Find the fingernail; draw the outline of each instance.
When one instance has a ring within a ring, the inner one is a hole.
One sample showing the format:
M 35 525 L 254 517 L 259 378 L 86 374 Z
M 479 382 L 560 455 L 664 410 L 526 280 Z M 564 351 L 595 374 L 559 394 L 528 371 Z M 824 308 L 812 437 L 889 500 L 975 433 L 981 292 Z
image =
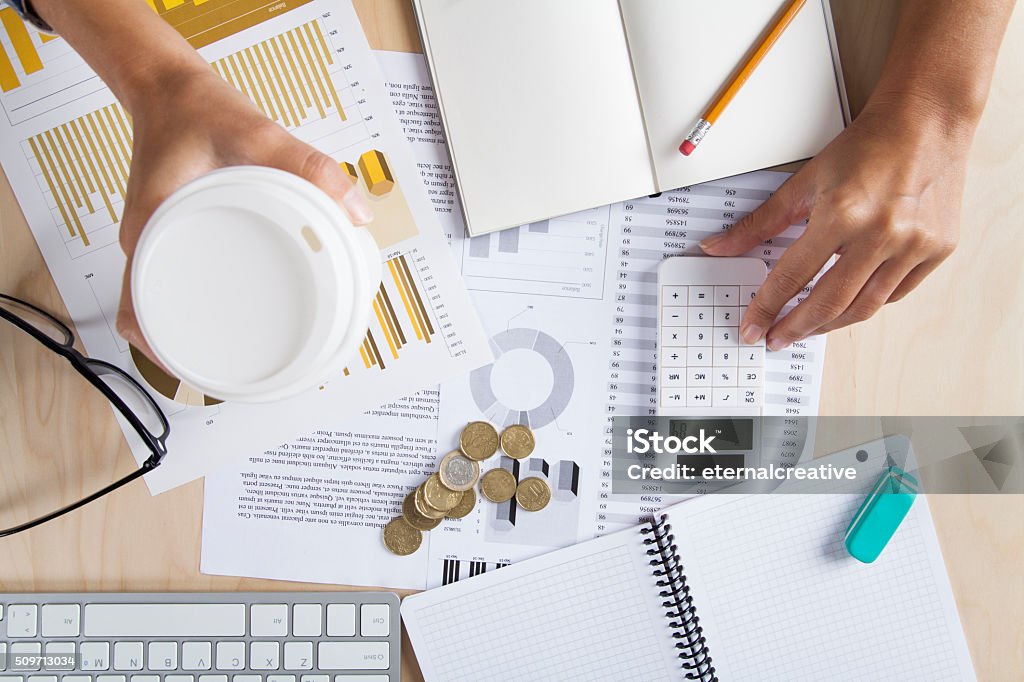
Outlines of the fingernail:
M 367 201 L 362 195 L 358 189 L 353 188 L 343 196 L 343 205 L 350 215 L 354 223 L 361 225 L 369 224 L 373 219 L 373 212 Z
M 762 338 L 764 336 L 765 330 L 757 325 L 753 324 L 742 325 L 740 332 L 742 342 L 749 345 L 758 343 Z
M 773 352 L 783 350 L 789 347 L 793 343 L 785 339 L 776 337 L 768 339 L 767 344 L 768 350 Z
M 713 247 L 723 241 L 728 234 L 723 232 L 712 236 L 702 241 L 701 241 L 699 245 L 701 249 L 706 251 L 709 247 Z

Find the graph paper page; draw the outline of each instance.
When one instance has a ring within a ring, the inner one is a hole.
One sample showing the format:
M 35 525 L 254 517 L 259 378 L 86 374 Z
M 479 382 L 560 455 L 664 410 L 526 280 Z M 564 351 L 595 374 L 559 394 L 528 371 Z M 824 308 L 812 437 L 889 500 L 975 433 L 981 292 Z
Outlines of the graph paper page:
M 668 513 L 715 669 L 722 680 L 877 680 L 881 679 L 974 680 L 974 672 L 925 497 L 920 495 L 883 554 L 872 564 L 862 564 L 848 555 L 842 543 L 846 526 L 861 501 L 861 495 L 717 496 L 675 506 Z
M 568 682 L 619 682 L 630 679 L 653 681 L 684 679 L 679 663 L 673 656 L 671 635 L 640 532 L 633 528 L 407 598 L 402 605 L 402 616 L 426 682 L 448 682 L 508 679 L 557 680 Z

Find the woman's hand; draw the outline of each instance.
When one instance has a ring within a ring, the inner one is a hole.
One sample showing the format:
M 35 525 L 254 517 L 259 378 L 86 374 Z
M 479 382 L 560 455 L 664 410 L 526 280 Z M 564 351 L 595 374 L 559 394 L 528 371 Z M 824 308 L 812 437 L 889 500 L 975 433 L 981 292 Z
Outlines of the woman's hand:
M 822 333 L 871 318 L 884 304 L 898 301 L 911 291 L 951 253 L 957 245 L 965 164 L 971 134 L 950 129 L 928 104 L 909 97 L 865 109 L 855 122 L 783 185 L 768 201 L 725 233 L 706 239 L 701 245 L 706 253 L 716 256 L 739 256 L 794 224 L 809 220 L 805 233 L 785 252 L 748 308 L 739 330 L 744 343 L 754 343 L 766 337 L 769 350 L 778 350 L 814 334 Z M 839 256 L 835 264 L 821 277 L 809 295 L 781 319 L 776 319 L 783 307 L 807 285 L 834 254 Z
M 142 231 L 149 217 L 166 198 L 185 183 L 218 168 L 236 165 L 258 165 L 278 168 L 298 175 L 315 184 L 337 201 L 356 224 L 365 224 L 373 218 L 368 205 L 349 177 L 333 159 L 299 140 L 263 115 L 247 98 L 224 81 L 203 62 L 184 75 L 179 73 L 166 83 L 153 83 L 142 97 L 136 92 L 129 107 L 133 117 L 133 153 L 120 234 L 121 245 L 128 258 L 117 321 L 119 334 L 152 358 L 152 354 L 141 333 L 132 306 L 130 279 L 132 257 Z

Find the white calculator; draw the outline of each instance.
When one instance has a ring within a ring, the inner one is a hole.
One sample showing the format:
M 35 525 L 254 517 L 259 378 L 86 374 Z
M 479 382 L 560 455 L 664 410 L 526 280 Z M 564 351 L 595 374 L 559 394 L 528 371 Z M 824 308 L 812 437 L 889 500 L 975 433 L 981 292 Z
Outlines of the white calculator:
M 658 413 L 667 416 L 759 416 L 762 411 L 764 396 L 765 345 L 763 340 L 755 345 L 743 344 L 739 336 L 739 326 L 747 306 L 767 277 L 767 266 L 762 260 L 753 258 L 673 257 L 663 261 L 658 270 L 658 308 L 660 320 L 658 338 Z

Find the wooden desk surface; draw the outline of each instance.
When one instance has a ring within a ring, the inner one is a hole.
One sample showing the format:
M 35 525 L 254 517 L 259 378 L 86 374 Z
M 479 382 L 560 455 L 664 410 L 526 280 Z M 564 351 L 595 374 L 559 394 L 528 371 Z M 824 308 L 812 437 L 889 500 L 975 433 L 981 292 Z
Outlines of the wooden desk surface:
M 1024 346 L 1020 330 L 1024 312 L 1024 284 L 1021 273 L 1024 149 L 1024 10 L 1017 8 L 1003 47 L 989 105 L 973 146 L 964 204 L 962 239 L 956 254 L 907 300 L 887 308 L 869 322 L 830 335 L 823 403 L 823 415 L 1024 414 Z M 196 482 L 152 499 L 143 485 L 135 485 L 62 520 L 0 542 L 0 591 L 170 591 L 315 589 L 320 586 L 199 575 L 202 483 Z M 1024 577 L 1024 496 L 935 496 L 931 505 L 976 669 L 982 680 L 1019 679 L 1024 667 Z M 11 330 L 0 330 L 0 450 L 15 451 L 87 442 L 89 451 L 111 454 L 108 466 L 126 472 L 134 464 L 107 406 L 82 400 L 69 386 L 42 387 L 37 395 L 15 396 L 13 376 L 30 370 L 2 350 L 12 345 Z M 832 0 L 850 97 L 855 112 L 861 107 L 877 77 L 892 31 L 895 0 Z M 0 184 L 0 291 L 26 298 L 52 311 L 65 310 L 5 178 Z M 420 50 L 408 4 L 402 0 L 356 0 L 355 4 L 373 48 L 416 51 Z M 403 645 L 403 680 L 421 680 L 407 641 Z

